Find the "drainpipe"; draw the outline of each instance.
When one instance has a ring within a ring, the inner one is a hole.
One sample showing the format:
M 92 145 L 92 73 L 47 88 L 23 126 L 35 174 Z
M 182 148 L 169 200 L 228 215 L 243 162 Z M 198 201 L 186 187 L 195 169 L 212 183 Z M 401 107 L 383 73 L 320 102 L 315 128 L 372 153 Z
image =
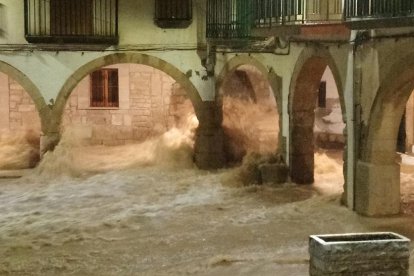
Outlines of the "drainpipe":
M 357 99 L 356 90 L 354 86 L 354 74 L 355 56 L 358 44 L 357 37 L 358 31 L 353 30 L 351 33 L 350 45 L 352 46 L 352 50 L 348 52 L 347 69 L 347 74 L 344 92 L 345 104 L 346 109 L 347 149 L 347 160 L 346 183 L 347 199 L 346 197 L 347 204 L 350 209 L 354 210 L 354 198 L 356 166 L 356 160 L 357 156 L 356 151 L 357 147 L 356 142 L 357 142 L 356 135 L 358 133 L 356 130 L 358 122 L 356 122 L 356 106 L 355 99 Z

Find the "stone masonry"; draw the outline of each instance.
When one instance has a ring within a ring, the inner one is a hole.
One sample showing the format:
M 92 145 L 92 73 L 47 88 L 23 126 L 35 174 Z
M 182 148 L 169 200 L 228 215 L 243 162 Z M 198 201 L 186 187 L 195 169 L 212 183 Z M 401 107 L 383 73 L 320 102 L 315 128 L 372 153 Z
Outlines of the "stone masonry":
M 178 124 L 182 117 L 189 113 L 194 113 L 190 100 L 186 97 L 186 91 L 169 76 L 161 71 L 148 66 L 133 64 L 118 64 L 109 68 L 117 68 L 119 73 L 119 108 L 102 108 L 90 107 L 90 77 L 85 77 L 74 90 L 67 102 L 63 123 L 64 128 L 71 126 L 81 127 L 82 138 L 87 140 L 91 145 L 117 145 L 142 141 L 165 132 Z
M 0 74 L 1 83 L 0 84 L 2 90 L 0 113 L 4 114 L 0 123 L 0 129 L 5 129 L 12 132 L 31 131 L 39 135 L 40 133 L 40 118 L 33 101 L 21 85 L 19 85 L 16 81 L 4 74 Z M 6 102 L 4 105 L 2 101 Z
M 374 275 L 393 276 L 405 276 L 409 275 L 408 270 L 409 266 L 410 246 L 410 240 L 402 236 L 392 233 L 363 233 L 359 234 L 351 234 L 323 235 L 311 236 L 309 240 L 310 266 L 310 276 L 355 276 Z

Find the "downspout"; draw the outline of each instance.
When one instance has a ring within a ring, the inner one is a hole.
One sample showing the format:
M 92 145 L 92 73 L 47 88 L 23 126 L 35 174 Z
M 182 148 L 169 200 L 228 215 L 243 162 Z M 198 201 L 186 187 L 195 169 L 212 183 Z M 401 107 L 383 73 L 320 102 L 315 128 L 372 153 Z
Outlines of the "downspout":
M 347 65 L 347 74 L 344 92 L 345 100 L 346 113 L 347 147 L 347 157 L 346 186 L 347 196 L 346 201 L 349 209 L 354 210 L 355 195 L 354 194 L 355 189 L 356 169 L 357 147 L 356 143 L 357 143 L 356 135 L 358 132 L 356 118 L 358 117 L 356 113 L 357 110 L 355 100 L 357 99 L 356 90 L 354 86 L 355 81 L 354 76 L 355 57 L 358 45 L 358 38 L 357 40 L 358 31 L 352 30 L 351 35 L 350 44 L 352 47 L 348 54 Z

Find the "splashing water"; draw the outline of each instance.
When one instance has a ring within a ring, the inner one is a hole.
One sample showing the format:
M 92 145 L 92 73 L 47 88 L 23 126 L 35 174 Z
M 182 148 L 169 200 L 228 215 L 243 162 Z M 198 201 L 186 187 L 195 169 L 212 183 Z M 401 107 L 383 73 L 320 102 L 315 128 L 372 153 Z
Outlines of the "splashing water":
M 225 153 L 229 162 L 241 162 L 243 158 L 247 153 L 254 152 L 263 154 L 275 152 L 278 146 L 278 113 L 274 107 L 268 107 L 254 103 L 253 101 L 225 96 L 223 99 L 223 127 L 225 136 Z
M 193 165 L 192 157 L 194 142 L 194 134 L 198 124 L 197 118 L 193 113 L 187 116 L 186 124 L 180 128 L 173 128 L 159 136 L 151 138 L 141 143 L 118 146 L 96 146 L 84 145 L 84 142 L 76 136 L 76 128 L 67 128 L 63 134 L 60 142 L 53 152 L 48 152 L 44 157 L 36 170 L 37 174 L 43 175 L 47 177 L 63 175 L 75 176 L 75 177 L 93 173 L 115 170 L 121 170 L 149 166 L 155 166 L 167 168 L 191 168 Z
M 29 131 L 24 131 L 12 132 L 8 131 L 0 133 L 0 170 L 13 170 L 31 168 L 35 166 L 39 160 L 39 145 L 40 135 L 34 131 L 28 130 Z

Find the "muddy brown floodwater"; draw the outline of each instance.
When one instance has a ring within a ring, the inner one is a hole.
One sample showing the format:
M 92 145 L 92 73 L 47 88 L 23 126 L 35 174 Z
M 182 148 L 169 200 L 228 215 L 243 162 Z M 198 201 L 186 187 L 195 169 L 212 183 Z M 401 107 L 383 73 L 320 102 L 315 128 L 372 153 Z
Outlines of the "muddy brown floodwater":
M 394 231 L 414 239 L 413 217 L 404 215 L 387 218 L 362 218 L 340 205 L 343 181 L 341 155 L 334 152 L 316 154 L 316 184 L 311 186 L 286 184 L 274 187 L 260 186 L 227 185 L 223 180 L 235 169 L 207 172 L 196 170 L 191 161 L 193 132 L 174 129 L 143 144 L 121 146 L 112 148 L 83 146 L 63 136 L 62 142 L 53 153 L 49 153 L 38 167 L 20 179 L 0 179 L 0 275 L 221 275 L 308 275 L 308 236 L 314 234 L 377 231 Z M 413 181 L 411 173 L 403 174 L 403 187 L 408 191 Z M 409 193 L 403 200 L 410 201 Z

